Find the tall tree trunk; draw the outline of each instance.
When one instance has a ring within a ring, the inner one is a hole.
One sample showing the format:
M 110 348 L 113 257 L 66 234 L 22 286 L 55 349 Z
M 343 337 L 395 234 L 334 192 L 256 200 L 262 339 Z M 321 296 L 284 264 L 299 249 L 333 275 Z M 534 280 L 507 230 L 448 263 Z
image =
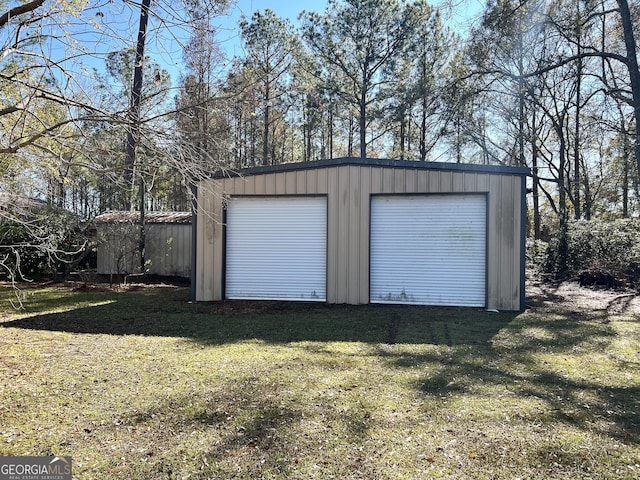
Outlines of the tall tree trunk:
M 348 141 L 348 157 L 353 157 L 353 147 L 354 125 L 354 120 L 353 115 L 349 115 L 349 129 L 348 136 L 349 134 Z
M 576 220 L 582 218 L 581 203 L 581 182 L 580 147 L 581 107 L 581 94 L 583 67 L 583 60 L 580 56 L 582 52 L 581 43 L 581 31 L 578 25 L 577 32 L 577 52 L 578 56 L 577 65 L 576 92 L 576 113 L 574 133 L 574 167 L 573 192 L 574 216 Z M 577 18 L 580 18 L 579 6 L 579 2 L 576 3 L 578 9 Z
M 423 93 L 421 101 L 421 111 L 420 138 L 419 145 L 420 151 L 420 160 L 424 162 L 427 156 L 426 138 L 427 110 L 427 102 L 426 93 Z
M 624 38 L 627 55 L 627 64 L 632 92 L 632 98 L 635 122 L 635 133 L 636 135 L 634 148 L 636 161 L 638 169 L 638 173 L 640 176 L 640 71 L 638 67 L 637 52 L 632 18 L 627 0 L 616 0 L 619 6 L 621 21 L 623 29 Z
M 334 149 L 333 143 L 334 139 L 333 138 L 334 132 L 333 127 L 334 129 L 333 122 L 334 122 L 333 105 L 330 104 L 329 108 L 328 133 L 329 154 L 329 158 L 333 158 L 333 147 Z
M 265 91 L 264 98 L 265 102 L 264 119 L 263 147 L 262 150 L 262 165 L 268 165 L 269 141 L 269 128 L 270 104 L 269 106 L 270 98 L 270 87 L 269 82 L 266 82 L 265 87 Z
M 526 89 L 525 80 L 523 76 L 524 70 L 524 58 L 523 35 L 521 30 L 518 34 L 518 47 L 517 58 L 519 74 L 518 81 L 518 166 L 526 166 L 525 157 L 525 95 Z
M 538 240 L 541 239 L 541 229 L 540 208 L 539 187 L 538 164 L 538 159 L 537 130 L 537 117 L 535 112 L 533 112 L 532 119 L 531 152 L 532 150 L 532 166 L 533 214 L 534 239 Z
M 400 159 L 403 160 L 405 159 L 405 155 L 406 127 L 406 117 L 404 112 L 401 113 L 400 130 L 399 134 L 400 152 Z
M 139 27 L 137 40 L 133 84 L 131 94 L 129 116 L 129 123 L 127 135 L 126 153 L 124 174 L 125 186 L 129 191 L 125 198 L 125 209 L 130 210 L 133 204 L 133 192 L 134 188 L 133 177 L 133 170 L 135 165 L 137 144 L 139 139 L 140 108 L 143 80 L 144 53 L 150 4 L 151 0 L 143 0 L 141 5 Z
M 623 202 L 623 218 L 629 218 L 629 172 L 630 168 L 629 161 L 629 138 L 626 132 L 626 127 L 624 117 L 625 116 L 621 115 L 621 134 L 623 143 L 622 150 L 623 174 L 622 188 Z
M 136 151 L 139 138 L 140 114 L 140 107 L 142 92 L 145 43 L 150 5 L 151 0 L 143 0 L 141 4 L 139 27 L 137 40 L 133 83 L 131 92 L 130 121 L 127 138 L 125 166 L 125 187 L 130 190 L 130 194 L 126 196 L 127 200 L 126 210 L 130 210 L 134 202 L 133 198 L 134 186 L 134 170 L 136 163 Z M 139 223 L 140 229 L 138 242 L 139 246 L 140 266 L 141 272 L 144 272 L 145 264 L 145 205 L 145 194 L 144 181 L 142 177 L 142 169 L 138 167 L 140 178 L 139 194 L 140 216 Z
M 360 158 L 366 158 L 367 154 L 366 135 L 366 124 L 367 120 L 366 115 L 366 95 L 364 87 L 361 92 L 360 103 L 359 122 L 360 150 Z
M 559 235 L 557 273 L 563 274 L 568 270 L 568 221 L 566 200 L 567 198 L 565 173 L 567 152 L 563 126 L 564 120 L 561 120 L 556 129 L 559 139 L 559 157 L 558 182 L 558 191 L 559 199 L 558 203 L 559 217 Z

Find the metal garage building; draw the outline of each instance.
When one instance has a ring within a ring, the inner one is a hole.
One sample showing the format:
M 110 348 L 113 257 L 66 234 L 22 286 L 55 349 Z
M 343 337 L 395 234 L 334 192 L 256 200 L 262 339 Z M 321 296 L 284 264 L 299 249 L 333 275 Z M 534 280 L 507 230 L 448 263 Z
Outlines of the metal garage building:
M 198 186 L 196 220 L 194 224 L 194 268 L 192 274 L 192 298 L 197 301 L 228 299 L 279 299 L 358 304 L 369 303 L 396 303 L 482 307 L 505 310 L 524 310 L 524 270 L 526 213 L 525 180 L 530 171 L 524 168 L 370 159 L 344 158 L 249 169 L 201 181 Z

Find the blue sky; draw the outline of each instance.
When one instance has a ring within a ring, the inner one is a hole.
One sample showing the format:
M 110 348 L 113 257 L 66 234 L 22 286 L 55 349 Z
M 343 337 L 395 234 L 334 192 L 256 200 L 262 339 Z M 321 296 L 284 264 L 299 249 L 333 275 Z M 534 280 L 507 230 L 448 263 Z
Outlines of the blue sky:
M 219 37 L 223 44 L 223 48 L 232 55 L 238 50 L 240 42 L 238 35 L 238 22 L 243 15 L 250 18 L 254 12 L 258 10 L 263 11 L 270 8 L 278 17 L 290 19 L 296 25 L 299 13 L 303 10 L 322 12 L 326 9 L 327 0 L 315 0 L 299 2 L 288 0 L 236 0 L 235 4 L 230 7 L 229 14 L 220 20 L 221 30 Z
M 236 9 L 248 16 L 250 16 L 254 10 L 264 10 L 268 8 L 275 12 L 278 16 L 288 18 L 295 21 L 299 13 L 303 10 L 308 10 L 321 12 L 325 10 L 327 0 L 315 0 L 299 2 L 283 0 L 238 0 Z
M 220 36 L 224 49 L 232 56 L 235 51 L 239 53 L 240 41 L 238 35 L 238 22 L 242 15 L 249 17 L 257 10 L 263 11 L 268 8 L 275 12 L 280 17 L 290 19 L 296 26 L 299 13 L 304 10 L 322 12 L 326 9 L 327 0 L 307 0 L 299 2 L 288 0 L 236 0 L 230 9 L 229 14 L 220 20 L 221 29 Z M 444 5 L 442 12 L 444 18 L 449 18 L 449 24 L 460 33 L 464 33 L 470 22 L 482 11 L 486 1 L 482 0 L 428 0 L 432 6 Z
M 237 0 L 232 3 L 227 14 L 219 18 L 217 22 L 219 29 L 218 38 L 223 50 L 229 58 L 242 54 L 238 23 L 242 16 L 250 17 L 257 10 L 271 9 L 280 17 L 290 19 L 294 25 L 298 24 L 298 16 L 302 10 L 325 12 L 328 0 L 310 0 L 299 2 L 288 0 Z M 155 18 L 150 18 L 150 35 L 147 41 L 146 52 L 151 58 L 169 71 L 175 84 L 182 70 L 182 45 L 188 32 L 178 30 L 171 32 Z M 443 18 L 449 18 L 449 24 L 459 32 L 468 28 L 467 22 L 482 10 L 486 0 L 454 0 L 453 2 L 444 0 L 430 0 L 431 5 L 447 4 L 454 7 L 442 10 Z M 138 13 L 134 8 L 128 9 L 117 2 L 108 4 L 103 21 L 107 19 L 115 27 L 117 21 L 122 23 L 122 40 L 126 42 L 130 35 L 130 48 L 135 46 L 135 30 L 127 30 L 137 28 Z M 126 44 L 112 44 L 106 36 L 101 38 L 98 30 L 92 34 L 75 37 L 80 41 L 89 41 L 88 48 L 94 51 L 96 55 L 93 59 L 85 58 L 91 65 L 99 69 L 104 66 L 104 54 L 111 50 L 125 48 Z M 106 42 L 102 42 L 105 37 Z

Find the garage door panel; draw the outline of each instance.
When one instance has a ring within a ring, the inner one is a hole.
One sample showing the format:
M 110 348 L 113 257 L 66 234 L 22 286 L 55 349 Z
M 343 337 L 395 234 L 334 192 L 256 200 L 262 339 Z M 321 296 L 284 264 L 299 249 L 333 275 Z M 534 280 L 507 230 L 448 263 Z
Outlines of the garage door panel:
M 326 301 L 326 197 L 241 197 L 229 200 L 227 211 L 226 262 L 225 290 L 227 298 L 310 300 Z
M 376 303 L 411 303 L 437 305 L 484 306 L 486 286 L 486 197 L 482 195 L 423 195 L 419 196 L 380 196 L 372 198 L 371 213 L 371 278 L 370 301 Z

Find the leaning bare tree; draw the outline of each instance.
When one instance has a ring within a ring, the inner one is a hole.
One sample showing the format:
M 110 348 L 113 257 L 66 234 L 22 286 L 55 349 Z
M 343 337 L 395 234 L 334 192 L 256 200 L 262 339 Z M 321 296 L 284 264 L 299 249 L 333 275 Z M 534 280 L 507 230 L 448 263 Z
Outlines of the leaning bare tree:
M 180 177 L 178 196 L 186 197 L 194 169 L 173 155 L 175 104 L 171 102 L 172 88 L 167 72 L 160 68 L 136 82 L 140 116 L 132 121 L 133 102 L 121 101 L 121 97 L 107 92 L 115 87 L 102 73 L 109 58 L 127 61 L 128 55 L 114 56 L 114 51 L 135 51 L 138 23 L 120 20 L 134 18 L 141 5 L 135 2 L 34 0 L 0 11 L 0 190 L 3 195 L 0 210 L 0 268 L 12 278 L 24 276 L 24 251 L 36 250 L 57 261 L 69 261 L 65 253 L 73 253 L 82 246 L 82 241 L 62 242 L 60 234 L 41 228 L 51 225 L 52 206 L 69 208 L 87 218 L 109 208 L 126 205 L 132 178 L 144 178 L 139 189 L 150 196 L 145 205 L 160 203 L 174 190 L 173 178 Z M 153 26 L 154 46 L 169 58 L 180 56 L 190 19 L 186 12 L 194 5 L 208 5 L 218 13 L 227 3 L 221 0 L 185 0 L 182 9 L 165 0 L 157 0 L 149 4 L 149 23 Z M 127 132 L 135 136 L 137 156 L 125 161 Z M 140 51 L 131 71 L 141 71 L 147 57 Z M 16 235 L 7 235 L 18 228 L 21 233 L 19 244 Z M 20 210 L 16 205 L 22 202 L 30 208 Z M 71 226 L 78 222 L 64 221 L 62 226 Z M 126 63 L 116 70 L 127 72 Z M 121 82 L 128 85 L 134 79 L 130 78 Z M 41 204 L 33 199 L 45 200 L 46 206 Z M 127 128 L 135 123 L 136 131 Z

